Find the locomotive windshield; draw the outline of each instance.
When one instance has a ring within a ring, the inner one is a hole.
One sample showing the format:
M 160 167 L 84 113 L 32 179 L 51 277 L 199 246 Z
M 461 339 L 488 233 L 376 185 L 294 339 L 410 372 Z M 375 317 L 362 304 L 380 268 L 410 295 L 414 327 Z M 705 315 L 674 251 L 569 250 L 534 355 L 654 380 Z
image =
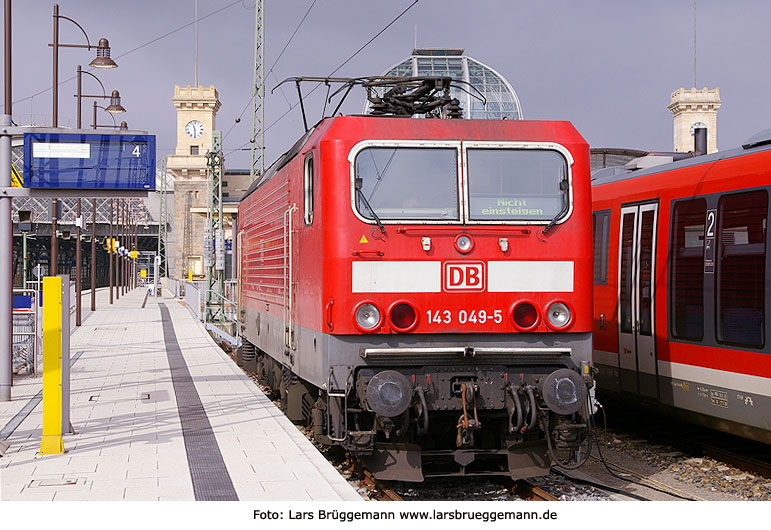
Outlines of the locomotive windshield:
M 366 147 L 356 155 L 355 166 L 356 207 L 359 213 L 367 219 L 402 220 L 459 220 L 457 167 L 458 150 L 454 148 L 408 147 Z
M 557 151 L 545 149 L 503 149 L 471 148 L 466 150 L 469 200 L 469 219 L 476 221 L 551 221 L 565 214 L 568 208 L 567 164 L 565 158 Z

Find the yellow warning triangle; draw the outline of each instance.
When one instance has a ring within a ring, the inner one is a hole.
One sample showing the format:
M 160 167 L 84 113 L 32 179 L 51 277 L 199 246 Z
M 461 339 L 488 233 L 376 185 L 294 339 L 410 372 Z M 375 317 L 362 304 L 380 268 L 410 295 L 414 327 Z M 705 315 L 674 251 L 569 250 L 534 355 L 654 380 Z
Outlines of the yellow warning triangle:
M 360 239 L 359 243 L 368 243 L 368 241 L 365 235 L 362 235 L 361 239 Z

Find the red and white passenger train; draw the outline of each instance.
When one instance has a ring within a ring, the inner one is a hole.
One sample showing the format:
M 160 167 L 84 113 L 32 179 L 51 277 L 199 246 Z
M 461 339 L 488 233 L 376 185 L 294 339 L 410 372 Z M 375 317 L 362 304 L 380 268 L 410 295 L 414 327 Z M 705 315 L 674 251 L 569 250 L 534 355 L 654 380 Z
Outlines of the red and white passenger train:
M 428 476 L 499 474 L 519 478 L 547 473 L 555 457 L 566 454 L 580 460 L 579 447 L 588 440 L 588 390 L 593 384 L 591 361 L 591 212 L 588 145 L 570 123 L 348 116 L 324 119 L 311 129 L 250 188 L 239 205 L 239 296 L 240 332 L 244 342 L 240 361 L 280 392 L 284 410 L 292 420 L 308 422 L 321 442 L 340 445 L 358 455 L 377 477 L 419 481 Z
M 637 171 L 604 170 L 593 177 L 594 269 L 594 360 L 599 388 L 628 396 L 699 423 L 771 444 L 771 364 L 769 267 L 767 222 L 771 187 L 771 130 L 752 138 L 743 148 L 717 152 Z

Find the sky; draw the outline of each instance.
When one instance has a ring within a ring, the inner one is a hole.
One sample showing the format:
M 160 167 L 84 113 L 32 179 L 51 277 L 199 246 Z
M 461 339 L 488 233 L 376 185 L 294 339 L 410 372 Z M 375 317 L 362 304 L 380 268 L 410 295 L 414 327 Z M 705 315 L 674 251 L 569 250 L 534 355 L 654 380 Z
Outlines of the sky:
M 511 83 L 519 96 L 525 120 L 570 120 L 593 147 L 624 147 L 668 152 L 673 149 L 672 115 L 667 108 L 672 91 L 694 85 L 694 0 L 536 0 L 419 0 L 402 17 L 338 71 L 337 76 L 379 75 L 409 55 L 417 40 L 418 47 L 454 47 L 498 71 Z M 172 98 L 175 85 L 194 85 L 195 64 L 194 0 L 59 0 L 60 14 L 73 19 L 85 29 L 92 43 L 108 37 L 118 69 L 94 71 L 108 91 L 119 89 L 126 113 L 115 118 L 127 121 L 130 128 L 157 134 L 158 158 L 174 153 L 176 118 Z M 270 93 L 280 81 L 291 76 L 327 76 L 415 1 L 411 0 L 265 0 L 264 58 L 267 75 L 265 111 L 267 163 L 286 151 L 303 132 L 299 107 L 280 118 L 298 98 L 292 84 Z M 767 68 L 771 2 L 756 0 L 696 0 L 696 86 L 719 88 L 723 104 L 718 113 L 718 149 L 735 147 L 760 130 L 771 127 L 771 69 Z M 215 126 L 223 131 L 226 168 L 249 168 L 254 64 L 254 0 L 198 0 L 199 84 L 217 86 L 222 104 Z M 39 0 L 13 1 L 13 120 L 18 124 L 50 125 L 52 112 L 52 3 Z M 59 60 L 59 126 L 75 127 L 75 73 L 78 63 L 86 69 L 94 54 L 85 49 L 61 48 Z M 60 42 L 83 44 L 86 38 L 73 23 L 61 20 Z M 323 101 L 321 89 L 305 101 L 310 123 L 321 117 Z M 343 110 L 348 113 L 361 112 L 365 94 L 361 90 L 352 92 Z M 101 90 L 96 81 L 84 75 L 84 92 L 92 94 Z M 91 125 L 91 101 L 85 101 L 83 125 Z M 100 110 L 99 125 L 112 124 L 111 117 Z M 307 16 L 294 38 L 290 38 L 307 11 Z

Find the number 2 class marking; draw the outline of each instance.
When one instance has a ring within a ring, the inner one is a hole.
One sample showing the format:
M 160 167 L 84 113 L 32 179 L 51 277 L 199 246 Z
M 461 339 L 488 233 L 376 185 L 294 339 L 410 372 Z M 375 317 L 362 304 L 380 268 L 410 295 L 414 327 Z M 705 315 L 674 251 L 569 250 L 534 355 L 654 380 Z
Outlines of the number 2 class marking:
M 714 229 L 715 227 L 716 214 L 716 210 L 707 210 L 707 222 L 706 237 L 714 237 L 715 235 Z

